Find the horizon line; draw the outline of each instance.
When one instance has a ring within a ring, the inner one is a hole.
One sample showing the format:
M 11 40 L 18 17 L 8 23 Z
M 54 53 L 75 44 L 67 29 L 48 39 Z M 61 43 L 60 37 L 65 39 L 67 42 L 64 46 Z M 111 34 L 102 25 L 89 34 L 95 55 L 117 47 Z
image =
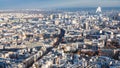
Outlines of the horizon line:
M 0 10 L 15 10 L 16 9 L 16 10 L 24 10 L 24 9 L 27 10 L 27 9 L 31 9 L 32 10 L 32 9 L 69 9 L 69 8 L 97 8 L 98 6 L 94 7 L 89 6 L 89 7 L 57 7 L 57 8 L 0 8 Z M 120 8 L 120 7 L 117 6 L 112 6 L 112 7 L 102 7 L 102 8 Z M 100 6 L 101 7 L 101 6 Z

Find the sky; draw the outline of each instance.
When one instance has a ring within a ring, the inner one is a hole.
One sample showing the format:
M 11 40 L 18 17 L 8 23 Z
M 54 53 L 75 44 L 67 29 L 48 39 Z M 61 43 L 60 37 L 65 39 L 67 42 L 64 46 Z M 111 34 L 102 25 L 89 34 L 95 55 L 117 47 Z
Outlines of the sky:
M 65 8 L 69 7 L 67 8 L 72 7 L 96 7 L 100 5 L 100 6 L 105 7 L 120 7 L 120 0 L 0 0 L 0 8 L 63 8 L 67 7 Z

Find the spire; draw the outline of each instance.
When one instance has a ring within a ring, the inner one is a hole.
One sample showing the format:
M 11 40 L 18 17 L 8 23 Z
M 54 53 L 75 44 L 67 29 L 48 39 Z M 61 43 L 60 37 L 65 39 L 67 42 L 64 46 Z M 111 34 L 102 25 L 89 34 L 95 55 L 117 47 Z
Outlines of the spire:
M 101 13 L 102 11 L 101 6 L 101 2 L 99 2 L 99 5 L 96 10 L 96 13 Z

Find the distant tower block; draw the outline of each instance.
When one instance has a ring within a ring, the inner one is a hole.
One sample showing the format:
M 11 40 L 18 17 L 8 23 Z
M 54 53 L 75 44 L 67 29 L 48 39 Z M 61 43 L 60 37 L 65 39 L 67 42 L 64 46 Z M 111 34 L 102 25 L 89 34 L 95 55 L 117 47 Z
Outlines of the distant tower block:
M 96 11 L 96 13 L 101 13 L 102 11 L 100 6 L 99 6 Z

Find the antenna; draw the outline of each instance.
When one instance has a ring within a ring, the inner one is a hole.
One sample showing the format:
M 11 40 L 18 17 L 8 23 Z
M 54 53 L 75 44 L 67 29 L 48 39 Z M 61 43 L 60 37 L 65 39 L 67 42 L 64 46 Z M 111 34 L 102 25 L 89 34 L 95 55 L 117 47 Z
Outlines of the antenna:
M 101 2 L 100 1 L 98 6 L 101 6 Z

